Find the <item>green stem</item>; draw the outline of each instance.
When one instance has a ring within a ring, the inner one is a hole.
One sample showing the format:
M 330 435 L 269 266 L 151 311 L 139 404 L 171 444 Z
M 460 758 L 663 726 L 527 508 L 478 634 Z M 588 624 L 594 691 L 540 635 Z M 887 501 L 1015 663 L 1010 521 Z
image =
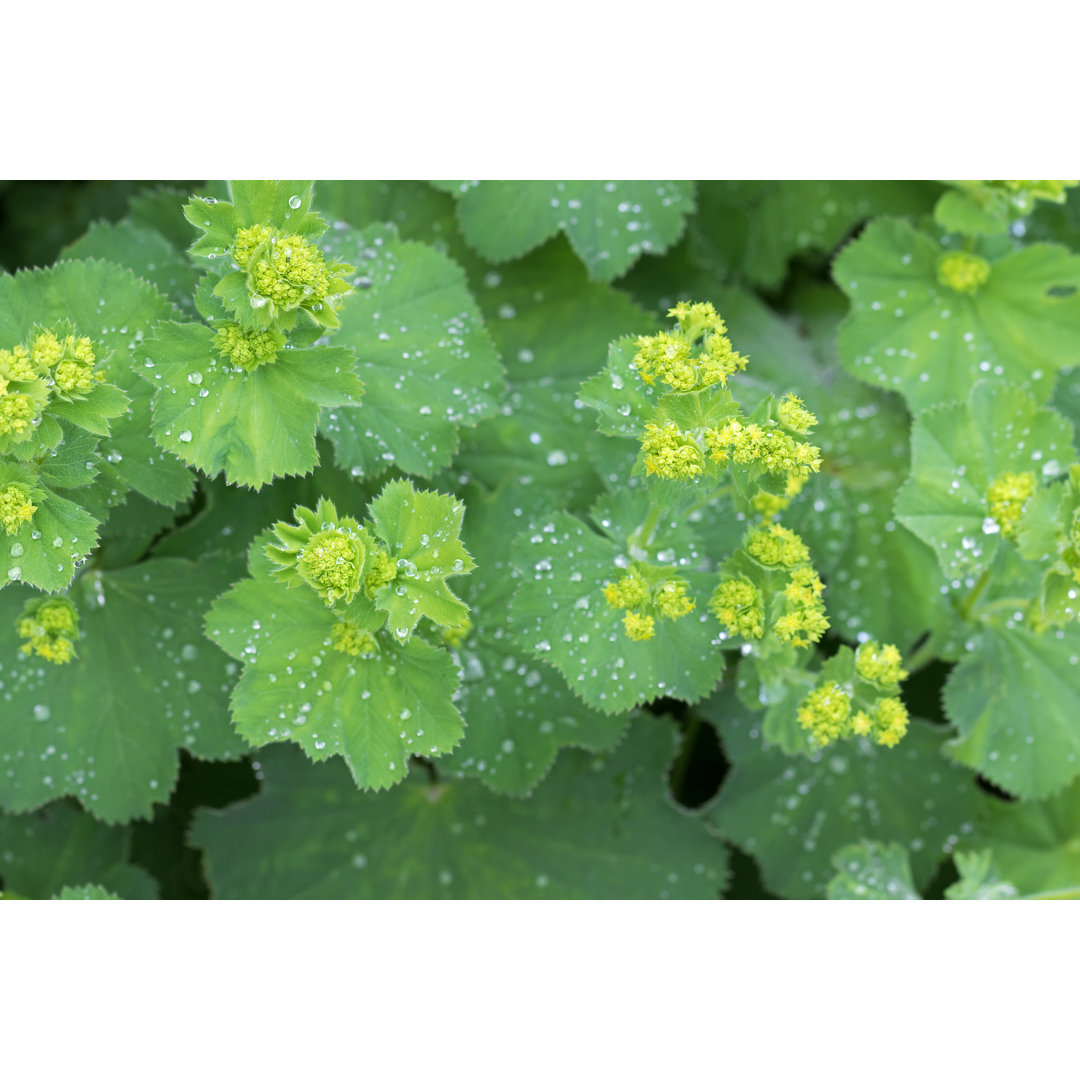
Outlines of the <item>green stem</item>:
M 656 531 L 665 513 L 665 507 L 654 502 L 651 507 L 644 523 L 628 537 L 628 546 L 633 554 L 633 548 L 647 549 L 653 541 Z
M 1054 890 L 1034 894 L 1030 894 L 1019 897 L 1017 899 L 1031 900 L 1080 899 L 1080 885 Z
M 990 572 L 988 568 L 984 571 L 969 595 L 958 605 L 957 611 L 965 621 L 972 622 L 971 616 L 978 599 L 990 583 Z
M 936 658 L 936 645 L 932 634 L 905 660 L 905 666 L 910 673 L 916 671 Z

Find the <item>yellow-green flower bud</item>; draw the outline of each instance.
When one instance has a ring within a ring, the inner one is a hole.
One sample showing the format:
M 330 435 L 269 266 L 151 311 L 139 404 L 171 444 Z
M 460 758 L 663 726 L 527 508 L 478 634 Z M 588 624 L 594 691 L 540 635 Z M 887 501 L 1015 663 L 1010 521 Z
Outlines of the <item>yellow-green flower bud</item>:
M 395 562 L 389 554 L 379 546 L 371 551 L 364 579 L 364 586 L 365 594 L 372 599 L 377 591 L 395 579 L 397 575 L 397 567 Z
M 851 700 L 845 688 L 835 681 L 830 681 L 810 693 L 804 700 L 797 713 L 798 723 L 812 734 L 819 744 L 823 746 L 849 734 L 852 726 L 850 720 Z
M 1003 536 L 1010 537 L 1016 532 L 1018 525 L 1028 501 L 1035 494 L 1038 485 L 1035 473 L 1030 471 L 1022 473 L 1009 473 L 1001 474 L 992 481 L 987 491 L 987 502 L 990 515 L 997 523 Z
M 29 351 L 24 345 L 20 344 L 10 349 L 0 349 L 0 393 L 5 392 L 8 381 L 27 382 L 35 379 L 43 372 L 35 366 Z
M 855 664 L 857 673 L 865 680 L 885 686 L 894 686 L 907 677 L 907 672 L 901 667 L 901 654 L 895 646 L 890 644 L 883 645 L 871 640 L 860 645 L 856 654 Z
M 360 540 L 342 529 L 325 529 L 314 534 L 301 551 L 297 559 L 297 569 L 301 577 L 311 585 L 324 599 L 328 607 L 341 600 L 350 602 L 360 587 L 360 573 L 364 562 L 365 550 Z
M 618 608 L 631 609 L 638 606 L 648 598 L 648 589 L 644 582 L 635 574 L 631 573 L 626 575 L 618 581 L 607 584 L 602 590 L 605 599 L 611 608 Z
M 19 637 L 26 640 L 19 650 L 27 655 L 35 655 L 54 664 L 68 663 L 75 655 L 74 641 L 78 639 L 78 614 L 71 601 L 62 597 L 28 600 L 16 625 L 16 630 Z
M 937 268 L 937 277 L 940 284 L 958 293 L 965 294 L 975 294 L 991 277 L 991 264 L 985 259 L 970 252 L 949 252 L 939 258 Z
M 472 621 L 466 616 L 459 625 L 443 629 L 441 636 L 444 644 L 451 648 L 459 648 L 465 641 L 468 637 L 472 629 Z
M 725 625 L 729 633 L 755 639 L 762 637 L 764 626 L 763 598 L 759 589 L 745 576 L 723 580 L 716 588 L 709 602 L 710 611 Z
M 746 542 L 746 550 L 758 562 L 768 567 L 782 567 L 789 568 L 809 562 L 809 552 L 804 542 L 792 531 L 778 524 L 770 524 L 750 534 Z
M 651 639 L 655 632 L 655 623 L 653 617 L 628 610 L 624 617 L 623 622 L 628 638 L 635 641 L 643 641 Z
M 898 698 L 886 698 L 879 702 L 873 714 L 873 737 L 878 744 L 888 747 L 894 747 L 907 731 L 909 719 L 907 709 Z
M 228 362 L 246 371 L 252 371 L 264 364 L 273 363 L 276 359 L 278 351 L 284 346 L 286 339 L 280 332 L 271 330 L 244 330 L 236 324 L 229 324 L 217 329 L 215 347 L 219 354 Z
M 22 441 L 30 436 L 33 423 L 40 415 L 39 407 L 28 394 L 8 391 L 0 397 L 0 435 L 14 435 L 14 442 Z
M 331 639 L 332 647 L 337 651 L 350 656 L 367 658 L 376 655 L 379 651 L 377 639 L 370 631 L 359 629 L 354 623 L 346 621 L 338 621 L 331 630 Z
M 667 479 L 691 480 L 703 471 L 704 461 L 702 451 L 692 436 L 682 432 L 676 423 L 657 424 L 648 423 L 641 441 L 647 475 L 657 475 Z
M 778 414 L 781 421 L 784 425 L 801 434 L 805 434 L 818 423 L 815 415 L 804 407 L 802 400 L 794 394 L 790 394 L 778 404 Z
M 26 485 L 11 483 L 0 490 L 0 522 L 8 536 L 13 535 L 27 522 L 36 514 L 37 507 L 30 498 L 30 489 Z
M 686 595 L 688 586 L 682 578 L 675 578 L 664 583 L 657 592 L 654 601 L 656 608 L 663 617 L 674 620 L 678 620 L 693 610 L 696 603 Z

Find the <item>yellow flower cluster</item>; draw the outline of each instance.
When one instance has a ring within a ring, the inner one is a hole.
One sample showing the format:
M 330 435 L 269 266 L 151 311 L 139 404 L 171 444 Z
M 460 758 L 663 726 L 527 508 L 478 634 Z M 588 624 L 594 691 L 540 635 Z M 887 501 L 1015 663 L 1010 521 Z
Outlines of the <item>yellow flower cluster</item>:
M 824 587 L 819 577 L 811 567 L 801 567 L 793 570 L 784 591 L 787 607 L 786 612 L 776 620 L 774 630 L 780 639 L 800 648 L 807 647 L 821 638 L 830 625 L 825 613 L 821 597 Z
M 682 392 L 705 389 L 718 384 L 724 386 L 729 376 L 746 366 L 746 359 L 736 352 L 726 334 L 726 325 L 711 303 L 681 303 L 669 310 L 668 315 L 679 320 L 679 329 L 675 332 L 664 331 L 655 335 L 638 337 L 635 343 L 637 352 L 632 363 L 644 382 L 653 386 L 658 379 L 673 390 Z
M 273 363 L 276 359 L 278 351 L 286 342 L 285 336 L 279 332 L 271 330 L 244 330 L 236 324 L 229 324 L 217 329 L 215 347 L 221 356 L 230 363 L 249 372 L 266 363 Z
M 86 394 L 105 378 L 96 368 L 97 360 L 90 337 L 64 333 L 58 327 L 58 331 L 39 331 L 28 345 L 18 344 L 9 349 L 0 349 L 0 437 L 11 437 L 11 441 L 17 443 L 28 439 L 47 407 L 50 396 L 78 397 Z
M 750 534 L 746 542 L 746 550 L 756 561 L 770 568 L 781 567 L 789 568 L 810 562 L 809 549 L 796 533 L 778 524 L 768 524 Z
M 797 722 L 811 733 L 820 745 L 824 746 L 851 733 L 851 699 L 847 690 L 837 681 L 829 681 L 811 692 L 803 701 L 797 712 Z
M 332 627 L 331 638 L 332 647 L 337 651 L 350 656 L 367 658 L 376 655 L 380 650 L 375 636 L 369 631 L 359 629 L 354 623 L 347 621 L 339 621 Z
M 819 470 L 822 461 L 819 449 L 807 443 L 799 442 L 780 428 L 765 429 L 754 423 L 744 424 L 737 420 L 730 420 L 721 428 L 704 431 L 704 441 L 714 463 L 730 460 L 739 465 L 759 464 L 769 473 L 786 475 L 789 479 L 804 482 L 810 474 Z M 812 414 L 805 413 L 815 422 Z
M 818 423 L 817 417 L 805 407 L 801 399 L 791 392 L 778 404 L 778 413 L 781 423 L 800 434 L 805 434 Z
M 946 254 L 939 259 L 937 267 L 937 277 L 940 284 L 956 292 L 963 294 L 975 294 L 991 277 L 991 265 L 986 259 L 972 253 L 959 251 Z
M 237 264 L 247 271 L 252 290 L 284 310 L 292 310 L 307 302 L 318 303 L 327 300 L 334 291 L 331 270 L 322 254 L 314 244 L 295 234 L 285 234 L 266 225 L 255 225 L 238 230 L 232 246 L 232 254 Z
M 19 650 L 27 655 L 34 655 L 58 665 L 69 662 L 75 655 L 75 642 L 78 637 L 78 613 L 69 599 L 56 597 L 42 600 L 30 600 L 25 607 L 16 627 L 18 636 L 26 640 Z
M 1032 471 L 1020 473 L 1005 473 L 998 476 L 991 482 L 986 495 L 990 515 L 997 522 L 1004 537 L 1011 537 L 1015 533 L 1028 500 L 1034 495 L 1037 489 L 1037 479 Z
M 692 480 L 702 472 L 704 463 L 702 451 L 693 436 L 682 432 L 676 423 L 657 424 L 648 422 L 641 444 L 645 455 L 644 460 L 647 475 L 657 475 L 666 479 L 677 479 Z
M 472 629 L 472 621 L 466 616 L 458 626 L 450 627 L 443 629 L 441 637 L 444 643 L 451 648 L 459 648 L 468 637 Z
M 863 643 L 857 650 L 855 664 L 857 673 L 865 680 L 884 686 L 893 686 L 906 678 L 908 673 L 901 667 L 901 654 L 893 644 L 882 645 L 872 640 Z
M 745 576 L 722 580 L 711 597 L 709 606 L 711 611 L 726 627 L 730 634 L 750 638 L 761 638 L 764 630 L 764 610 L 762 592 Z
M 38 508 L 31 500 L 29 486 L 21 484 L 11 483 L 0 490 L 0 522 L 8 536 L 14 535 L 26 522 L 30 521 Z
M 297 569 L 301 577 L 311 585 L 324 599 L 329 607 L 339 600 L 351 601 L 360 587 L 360 574 L 366 552 L 360 539 L 341 529 L 325 529 L 316 533 L 300 552 L 297 561 Z
M 678 620 L 694 610 L 696 604 L 687 594 L 687 581 L 677 577 L 650 586 L 637 570 L 632 570 L 617 581 L 608 583 L 602 590 L 604 597 L 611 609 L 625 609 L 623 624 L 629 639 L 639 641 L 650 640 L 655 634 L 655 622 L 657 617 Z

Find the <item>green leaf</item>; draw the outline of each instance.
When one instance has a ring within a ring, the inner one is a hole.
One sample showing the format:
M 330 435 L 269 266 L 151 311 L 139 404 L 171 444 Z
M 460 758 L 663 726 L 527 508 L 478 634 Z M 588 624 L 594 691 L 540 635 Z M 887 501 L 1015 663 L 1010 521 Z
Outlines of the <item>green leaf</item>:
M 662 252 L 672 245 L 683 231 L 685 216 L 694 209 L 693 183 L 689 181 L 566 181 L 482 181 L 446 182 L 441 185 L 459 198 L 459 220 L 467 242 L 489 261 L 500 262 L 519 257 L 562 230 L 594 280 L 610 281 L 624 273 L 643 252 Z
M 151 560 L 125 570 L 87 572 L 69 592 L 81 619 L 76 658 L 60 666 L 21 653 L 15 626 L 27 597 L 26 590 L 9 590 L 0 595 L 0 679 L 4 684 L 4 724 L 0 726 L 0 762 L 14 763 L 0 772 L 0 804 L 14 811 L 27 811 L 65 794 L 73 795 L 97 817 L 113 823 L 148 816 L 154 803 L 166 800 L 176 780 L 179 747 L 201 758 L 230 760 L 244 751 L 228 723 L 227 703 L 234 667 L 201 637 L 201 618 L 207 602 L 224 588 L 233 570 L 227 562 L 193 564 L 179 560 Z
M 56 802 L 36 813 L 21 815 L 0 814 L 0 874 L 4 889 L 30 899 L 48 899 L 73 883 L 92 881 L 126 899 L 156 899 L 157 887 L 147 871 L 129 863 L 131 835 L 129 828 L 105 826 L 67 802 Z
M 987 495 L 991 482 L 1006 474 L 1031 472 L 1043 485 L 1061 476 L 1075 459 L 1070 425 L 1057 412 L 1039 406 L 1031 396 L 1016 388 L 981 381 L 976 383 L 965 403 L 938 406 L 925 411 L 915 421 L 912 436 L 912 476 L 896 498 L 897 519 L 933 549 L 948 580 L 980 574 L 991 565 L 1000 547 L 1011 545 L 992 515 Z
M 596 424 L 592 413 L 574 403 L 582 379 L 594 373 L 612 341 L 633 327 L 643 333 L 659 330 L 659 324 L 623 294 L 606 285 L 589 281 L 582 265 L 561 237 L 517 262 L 484 274 L 476 294 L 488 327 L 507 366 L 510 387 L 500 414 L 481 422 L 473 432 L 465 432 L 455 465 L 492 489 L 511 480 L 556 491 L 565 502 L 587 507 L 599 490 L 587 447 Z
M 368 508 L 375 533 L 388 545 L 390 556 L 397 562 L 398 574 L 392 583 L 384 586 L 375 596 L 376 606 L 389 614 L 387 629 L 400 640 L 407 641 L 421 618 L 426 617 L 442 627 L 456 627 L 468 619 L 468 608 L 449 588 L 446 578 L 470 572 L 476 565 L 459 538 L 465 505 L 451 496 L 425 491 L 416 491 L 409 481 L 390 481 Z
M 657 619 L 653 638 L 643 641 L 630 641 L 622 626 L 623 612 L 610 607 L 601 592 L 605 584 L 621 577 L 629 563 L 625 549 L 568 514 L 559 514 L 515 540 L 512 555 L 523 579 L 514 597 L 512 613 L 517 641 L 560 671 L 573 692 L 591 706 L 611 715 L 665 696 L 693 702 L 708 694 L 723 674 L 724 658 L 713 639 L 718 628 L 706 607 L 714 583 L 709 575 L 694 571 L 680 571 L 698 608 L 679 620 Z
M 318 462 L 315 434 L 321 407 L 357 405 L 363 388 L 354 374 L 351 352 L 336 348 L 282 349 L 275 359 L 249 372 L 226 365 L 216 354 L 214 330 L 198 324 L 160 323 L 141 351 L 147 364 L 138 370 L 155 388 L 152 429 L 158 444 L 212 477 L 223 472 L 229 482 L 258 489 L 277 477 L 310 472 Z
M 993 863 L 993 852 L 987 850 L 969 852 L 957 851 L 954 858 L 961 879 L 945 890 L 945 898 L 951 900 L 992 900 L 1011 899 L 1017 896 L 1019 890 L 1010 882 L 1002 880 Z
M 439 762 L 440 775 L 478 778 L 495 793 L 521 796 L 532 790 L 549 771 L 561 747 L 584 747 L 592 751 L 610 750 L 624 732 L 629 718 L 624 714 L 608 716 L 587 707 L 570 693 L 557 671 L 524 655 L 514 639 L 509 602 L 517 581 L 508 554 L 510 538 L 529 527 L 536 514 L 547 511 L 547 502 L 535 488 L 511 484 L 494 499 L 484 499 L 470 490 L 463 537 L 477 558 L 479 568 L 461 582 L 462 599 L 469 605 L 471 628 L 465 637 L 451 642 L 451 653 L 463 674 L 456 702 L 465 720 L 465 737 L 449 759 Z
M 1037 894 L 1080 887 L 1080 782 L 1074 782 L 1068 787 L 1045 801 L 1026 803 L 1007 803 L 995 798 L 985 798 L 983 820 L 970 845 L 975 848 L 986 846 L 992 849 L 995 863 L 1001 874 L 1024 894 Z
M 120 897 L 99 885 L 88 884 L 79 886 L 66 886 L 51 899 L 58 900 L 119 900 Z
M 826 898 L 830 900 L 918 900 L 922 899 L 914 885 L 908 852 L 901 845 L 893 843 L 887 844 L 869 842 L 845 847 L 836 853 L 832 861 L 837 874 L 827 885 Z
M 697 818 L 673 806 L 661 773 L 672 754 L 672 736 L 665 721 L 649 717 L 636 722 L 629 737 L 610 755 L 598 758 L 577 750 L 564 753 L 548 778 L 528 800 L 507 800 L 473 781 L 432 781 L 423 769 L 414 769 L 406 783 L 386 794 L 372 795 L 355 791 L 344 769 L 335 764 L 313 767 L 296 754 L 274 749 L 260 758 L 265 777 L 262 795 L 223 811 L 198 811 L 191 840 L 203 849 L 214 894 L 220 898 L 368 898 L 554 899 L 715 898 L 724 884 L 726 859 L 723 848 L 703 832 Z
M 929 213 L 941 188 L 938 184 L 920 181 L 869 181 L 789 180 L 767 182 L 723 181 L 703 182 L 698 184 L 699 212 L 690 224 L 692 248 L 707 263 L 727 273 L 742 271 L 754 284 L 772 290 L 783 284 L 791 258 L 810 252 L 828 254 L 864 220 L 887 214 L 901 216 Z
M 98 258 L 129 268 L 141 278 L 149 282 L 175 303 L 191 308 L 196 274 L 183 253 L 187 243 L 179 249 L 157 230 L 130 220 L 124 220 L 114 223 L 94 222 L 82 237 L 62 250 L 60 258 L 79 259 Z M 179 206 L 175 209 L 179 218 Z
M 126 414 L 129 410 L 130 402 L 125 393 L 117 387 L 104 383 L 93 389 L 83 397 L 68 401 L 57 400 L 52 403 L 49 409 L 50 414 L 75 426 L 95 434 L 104 436 L 110 433 L 110 421 Z
M 971 382 L 983 376 L 1023 385 L 1042 402 L 1052 394 L 1056 370 L 1073 365 L 1080 350 L 1080 294 L 1058 295 L 1055 290 L 1080 285 L 1080 258 L 1061 247 L 1039 244 L 1008 254 L 993 263 L 988 281 L 973 294 L 959 293 L 938 282 L 938 260 L 948 249 L 902 221 L 885 219 L 874 222 L 840 254 L 834 265 L 834 278 L 853 303 L 851 313 L 840 332 L 838 344 L 843 361 L 853 376 L 903 393 L 916 413 L 935 404 L 966 399 Z
M 393 464 L 402 471 L 426 477 L 449 465 L 458 447 L 457 429 L 494 414 L 504 373 L 460 268 L 446 256 L 421 244 L 400 240 L 394 228 L 376 225 L 361 232 L 334 229 L 324 243 L 331 256 L 360 266 L 356 291 L 342 302 L 338 343 L 354 348 L 366 390 L 363 410 L 326 410 L 320 430 L 334 443 L 337 462 L 358 475 L 379 475 Z
M 1080 690 L 1080 626 L 1074 624 L 1038 635 L 1021 625 L 1006 629 L 987 625 L 974 650 L 951 672 L 944 694 L 945 711 L 959 732 L 949 751 L 955 759 L 978 770 L 1005 790 L 1024 798 L 1043 798 L 1061 788 L 1080 772 L 1080 711 L 1076 708 Z
M 925 888 L 941 858 L 972 830 L 978 795 L 971 774 L 941 756 L 944 733 L 930 724 L 915 719 L 898 747 L 887 749 L 860 738 L 836 742 L 810 758 L 788 757 L 780 749 L 762 749 L 758 717 L 751 718 L 730 695 L 718 695 L 703 707 L 703 714 L 717 727 L 732 768 L 706 818 L 719 833 L 758 859 L 767 888 L 788 899 L 821 896 L 833 874 L 831 855 L 845 845 L 867 840 L 904 844 L 911 853 L 915 884 Z
M 379 630 L 375 655 L 355 657 L 333 647 L 332 634 L 340 618 L 308 587 L 290 589 L 272 577 L 272 565 L 263 553 L 266 536 L 253 543 L 249 568 L 253 576 L 236 584 L 215 602 L 206 619 L 207 636 L 246 666 L 232 698 L 233 720 L 239 733 L 254 746 L 290 740 L 297 743 L 316 762 L 337 754 L 344 758 L 358 786 L 372 790 L 390 787 L 406 778 L 410 754 L 437 756 L 452 749 L 462 738 L 462 719 L 452 703 L 459 675 L 449 654 L 412 637 L 404 646 Z M 359 620 L 374 631 L 384 620 L 360 594 L 347 613 L 351 616 L 367 602 L 372 618 Z

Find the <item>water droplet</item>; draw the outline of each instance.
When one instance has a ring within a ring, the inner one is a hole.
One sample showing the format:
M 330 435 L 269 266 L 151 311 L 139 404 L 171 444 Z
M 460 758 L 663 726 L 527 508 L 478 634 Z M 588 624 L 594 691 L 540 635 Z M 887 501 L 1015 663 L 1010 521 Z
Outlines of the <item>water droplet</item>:
M 193 436 L 191 430 L 185 430 L 180 433 L 178 437 L 179 441 L 186 443 L 191 443 Z
M 293 195 L 288 201 L 290 207 L 295 210 L 300 208 L 302 200 L 298 195 Z

